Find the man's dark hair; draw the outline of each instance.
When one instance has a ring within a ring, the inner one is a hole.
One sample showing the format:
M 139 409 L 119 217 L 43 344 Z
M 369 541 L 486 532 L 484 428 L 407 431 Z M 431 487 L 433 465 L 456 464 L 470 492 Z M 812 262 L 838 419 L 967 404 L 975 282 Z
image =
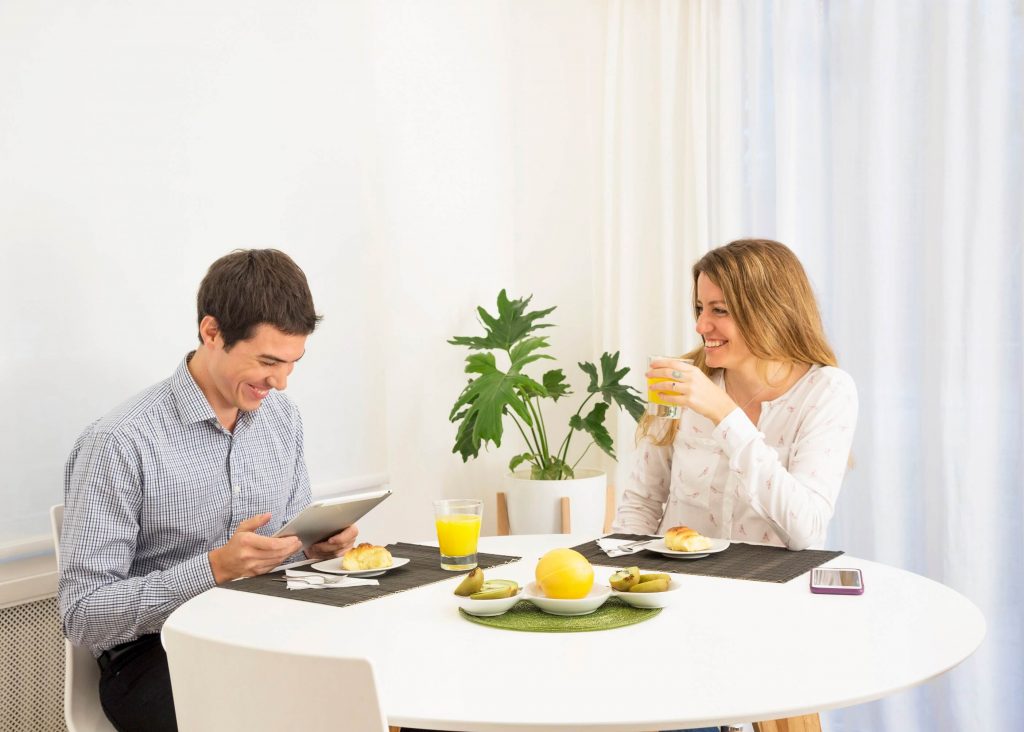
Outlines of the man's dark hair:
M 261 324 L 268 324 L 289 335 L 307 335 L 313 332 L 322 318 L 316 314 L 311 293 L 304 273 L 288 255 L 275 249 L 235 250 L 216 260 L 210 267 L 199 288 L 197 299 L 198 323 L 208 314 L 216 319 L 226 348 L 231 348 L 236 342 L 250 338 L 254 329 Z

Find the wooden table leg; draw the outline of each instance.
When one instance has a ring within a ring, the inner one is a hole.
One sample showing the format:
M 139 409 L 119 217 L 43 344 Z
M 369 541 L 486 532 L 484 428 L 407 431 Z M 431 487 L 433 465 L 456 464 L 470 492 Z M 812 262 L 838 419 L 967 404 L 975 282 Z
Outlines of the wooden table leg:
M 795 717 L 759 722 L 755 722 L 753 725 L 755 732 L 821 732 L 821 728 L 820 719 L 818 714 L 812 714 Z

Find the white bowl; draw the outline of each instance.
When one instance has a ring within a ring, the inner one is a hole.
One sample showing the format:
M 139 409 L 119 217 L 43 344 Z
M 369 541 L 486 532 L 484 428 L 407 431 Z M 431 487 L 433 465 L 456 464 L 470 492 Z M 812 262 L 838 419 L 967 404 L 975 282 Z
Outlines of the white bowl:
M 677 579 L 671 577 L 669 587 L 665 592 L 623 592 L 615 590 L 611 590 L 612 595 L 633 607 L 649 609 L 667 607 L 680 595 L 679 591 L 684 585 Z
M 480 600 L 475 600 L 468 596 L 464 597 L 457 596 L 459 607 L 469 614 L 476 616 L 487 617 L 500 615 L 506 612 L 510 609 L 521 599 L 522 588 L 514 595 L 507 598 Z
M 612 595 L 609 587 L 595 584 L 586 597 L 578 599 L 553 599 L 544 595 L 535 582 L 530 582 L 523 591 L 523 598 L 530 601 L 543 611 L 554 615 L 571 616 L 585 615 L 594 612 Z

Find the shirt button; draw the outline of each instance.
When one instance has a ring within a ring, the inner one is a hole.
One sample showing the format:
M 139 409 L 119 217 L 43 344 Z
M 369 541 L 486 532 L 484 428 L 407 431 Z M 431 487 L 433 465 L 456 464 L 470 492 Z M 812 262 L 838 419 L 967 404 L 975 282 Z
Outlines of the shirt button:
M 232 490 L 235 495 L 237 495 L 240 493 L 241 487 L 237 485 L 235 485 Z

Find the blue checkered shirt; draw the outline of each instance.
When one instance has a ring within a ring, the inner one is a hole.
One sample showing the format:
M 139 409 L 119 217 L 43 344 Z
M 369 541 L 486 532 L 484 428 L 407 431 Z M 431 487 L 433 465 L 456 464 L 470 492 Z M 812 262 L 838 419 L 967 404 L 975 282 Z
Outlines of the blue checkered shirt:
M 310 486 L 303 456 L 302 422 L 298 410 L 281 392 L 272 391 L 255 412 L 240 412 L 233 434 L 224 428 L 189 372 L 186 358 L 170 378 L 148 389 L 89 426 L 77 440 L 65 468 L 65 501 L 58 594 L 65 635 L 75 644 L 88 646 L 97 657 L 105 649 L 159 630 L 170 613 L 188 599 L 215 586 L 207 552 L 226 543 L 241 521 L 261 513 L 273 513 L 271 521 L 257 532 L 269 536 L 310 502 Z

